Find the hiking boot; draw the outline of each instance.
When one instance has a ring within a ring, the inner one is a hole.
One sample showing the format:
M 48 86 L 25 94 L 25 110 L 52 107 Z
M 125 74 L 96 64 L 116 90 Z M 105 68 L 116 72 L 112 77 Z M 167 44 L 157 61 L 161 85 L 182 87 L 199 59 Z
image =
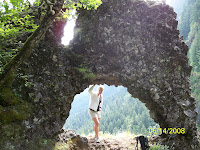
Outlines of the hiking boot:
M 96 141 L 97 137 L 94 137 L 91 139 Z

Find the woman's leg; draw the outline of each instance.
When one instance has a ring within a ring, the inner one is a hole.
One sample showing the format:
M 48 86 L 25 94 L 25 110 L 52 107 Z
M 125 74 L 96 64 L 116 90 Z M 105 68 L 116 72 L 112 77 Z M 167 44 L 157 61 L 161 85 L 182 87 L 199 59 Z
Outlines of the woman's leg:
M 99 137 L 99 120 L 96 116 L 95 118 L 92 118 L 92 119 L 94 123 L 94 125 L 95 137 Z
M 98 111 L 97 115 L 99 123 L 100 123 L 101 113 L 101 111 Z

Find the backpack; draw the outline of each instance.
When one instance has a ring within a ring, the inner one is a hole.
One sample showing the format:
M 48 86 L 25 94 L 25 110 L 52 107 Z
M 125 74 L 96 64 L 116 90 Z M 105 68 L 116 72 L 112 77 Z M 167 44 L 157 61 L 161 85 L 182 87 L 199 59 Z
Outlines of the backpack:
M 141 149 L 142 150 L 148 150 L 150 147 L 148 143 L 148 138 L 143 136 L 139 136 L 137 137 L 136 138 L 137 142 L 136 146 L 137 150 L 138 150 L 138 139 L 140 141 Z

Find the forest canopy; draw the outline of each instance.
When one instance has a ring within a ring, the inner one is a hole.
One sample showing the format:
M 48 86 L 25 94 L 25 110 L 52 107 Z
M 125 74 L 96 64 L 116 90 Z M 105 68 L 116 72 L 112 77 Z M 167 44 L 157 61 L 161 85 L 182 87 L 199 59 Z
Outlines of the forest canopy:
M 183 35 L 184 38 L 186 42 L 190 49 L 189 50 L 188 54 L 189 60 L 189 64 L 193 67 L 192 72 L 190 77 L 190 81 L 192 89 L 192 94 L 195 98 L 197 102 L 198 113 L 199 111 L 200 113 L 200 91 L 199 93 L 200 87 L 200 23 L 200 0 L 187 0 L 186 5 L 185 5 L 181 14 L 179 22 L 179 26 L 180 34 Z M 200 123 L 200 115 L 198 115 L 198 126 Z

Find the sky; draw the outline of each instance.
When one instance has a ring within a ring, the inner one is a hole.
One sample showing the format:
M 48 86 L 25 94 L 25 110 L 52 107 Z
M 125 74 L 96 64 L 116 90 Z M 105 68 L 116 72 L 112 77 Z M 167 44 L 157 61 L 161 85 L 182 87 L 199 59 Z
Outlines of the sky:
M 65 45 L 69 45 L 69 42 L 73 39 L 74 35 L 74 30 L 76 19 L 72 18 L 72 16 L 70 16 L 69 21 L 68 19 L 66 26 L 65 24 L 64 33 L 64 37 L 62 39 L 62 44 Z M 75 11 L 74 11 L 71 13 L 75 14 Z

